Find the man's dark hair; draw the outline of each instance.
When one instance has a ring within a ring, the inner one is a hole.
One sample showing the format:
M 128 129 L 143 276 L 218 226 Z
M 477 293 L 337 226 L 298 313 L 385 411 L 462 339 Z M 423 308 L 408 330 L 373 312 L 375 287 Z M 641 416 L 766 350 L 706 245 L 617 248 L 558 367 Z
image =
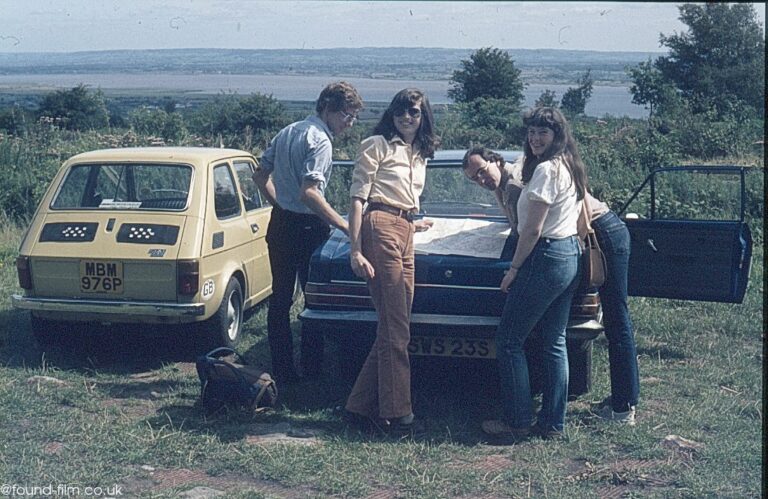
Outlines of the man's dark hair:
M 505 164 L 505 160 L 502 155 L 499 154 L 484 146 L 474 146 L 465 153 L 462 162 L 463 169 L 466 170 L 469 166 L 469 158 L 474 155 L 478 155 L 486 161 L 493 162 L 502 166 Z

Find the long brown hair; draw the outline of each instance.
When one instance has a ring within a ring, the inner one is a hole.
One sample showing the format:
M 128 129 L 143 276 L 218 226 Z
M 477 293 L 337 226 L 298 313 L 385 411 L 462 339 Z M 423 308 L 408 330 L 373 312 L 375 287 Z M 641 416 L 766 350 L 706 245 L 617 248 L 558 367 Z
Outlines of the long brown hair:
M 546 127 L 554 132 L 554 140 L 541 157 L 535 156 L 526 137 L 524 145 L 524 159 L 522 173 L 522 181 L 527 184 L 530 180 L 536 167 L 541 163 L 560 157 L 568 170 L 572 180 L 575 184 L 578 200 L 583 198 L 587 188 L 587 180 L 586 169 L 580 157 L 576 143 L 571 134 L 569 125 L 564 116 L 558 109 L 550 107 L 539 107 L 526 111 L 523 116 L 523 124 L 527 127 Z
M 382 135 L 388 140 L 399 134 L 394 124 L 394 116 L 397 111 L 406 110 L 415 104 L 419 104 L 421 111 L 421 122 L 414 141 L 414 145 L 419 151 L 423 158 L 433 158 L 440 141 L 434 129 L 434 118 L 430 104 L 425 94 L 416 88 L 407 88 L 400 91 L 395 95 L 387 109 L 373 131 L 373 135 Z

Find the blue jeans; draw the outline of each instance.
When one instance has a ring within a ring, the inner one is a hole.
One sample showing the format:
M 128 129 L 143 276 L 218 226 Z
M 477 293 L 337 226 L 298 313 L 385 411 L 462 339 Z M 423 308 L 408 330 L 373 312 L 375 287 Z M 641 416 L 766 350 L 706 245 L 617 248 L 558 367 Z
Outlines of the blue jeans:
M 497 358 L 501 380 L 504 417 L 513 428 L 528 428 L 533 421 L 533 408 L 528 367 L 523 347 L 526 340 L 533 331 L 538 335 L 543 349 L 543 386 L 542 407 L 536 424 L 543 429 L 562 431 L 564 427 L 568 386 L 568 364 L 566 344 L 566 328 L 570 313 L 572 296 L 578 284 L 579 263 L 581 251 L 577 236 L 562 239 L 541 238 L 521 267 L 510 287 L 497 332 Z
M 611 389 L 611 404 L 615 412 L 625 412 L 632 406 L 637 405 L 639 396 L 639 375 L 635 340 L 627 300 L 627 277 L 630 252 L 630 235 L 626 226 L 614 212 L 610 211 L 592 222 L 598 241 L 606 259 L 607 267 L 607 274 L 605 283 L 599 290 L 602 305 L 605 333 L 608 340 Z

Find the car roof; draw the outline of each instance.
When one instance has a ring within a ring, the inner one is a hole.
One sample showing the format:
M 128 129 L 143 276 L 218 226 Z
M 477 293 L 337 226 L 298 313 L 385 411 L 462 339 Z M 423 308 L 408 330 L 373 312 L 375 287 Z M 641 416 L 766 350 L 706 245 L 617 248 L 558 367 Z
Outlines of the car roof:
M 96 150 L 82 153 L 69 158 L 69 162 L 81 162 L 104 161 L 110 162 L 129 161 L 168 161 L 189 163 L 208 162 L 238 156 L 253 156 L 248 151 L 233 149 L 196 147 L 136 147 L 132 148 L 116 148 Z

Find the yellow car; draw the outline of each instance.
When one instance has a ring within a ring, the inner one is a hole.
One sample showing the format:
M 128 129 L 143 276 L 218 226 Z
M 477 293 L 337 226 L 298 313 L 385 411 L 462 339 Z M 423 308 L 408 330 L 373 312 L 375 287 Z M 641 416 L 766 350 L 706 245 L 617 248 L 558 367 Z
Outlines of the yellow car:
M 262 198 L 251 176 L 258 163 L 250 153 L 233 149 L 148 147 L 98 150 L 77 155 L 65 162 L 47 190 L 22 241 L 17 262 L 19 284 L 25 293 L 12 296 L 13 306 L 31 311 L 32 333 L 42 342 L 54 340 L 58 335 L 76 332 L 85 323 L 189 324 L 190 335 L 202 336 L 210 346 L 235 346 L 242 337 L 243 313 L 271 295 L 271 274 L 265 237 L 272 207 Z

